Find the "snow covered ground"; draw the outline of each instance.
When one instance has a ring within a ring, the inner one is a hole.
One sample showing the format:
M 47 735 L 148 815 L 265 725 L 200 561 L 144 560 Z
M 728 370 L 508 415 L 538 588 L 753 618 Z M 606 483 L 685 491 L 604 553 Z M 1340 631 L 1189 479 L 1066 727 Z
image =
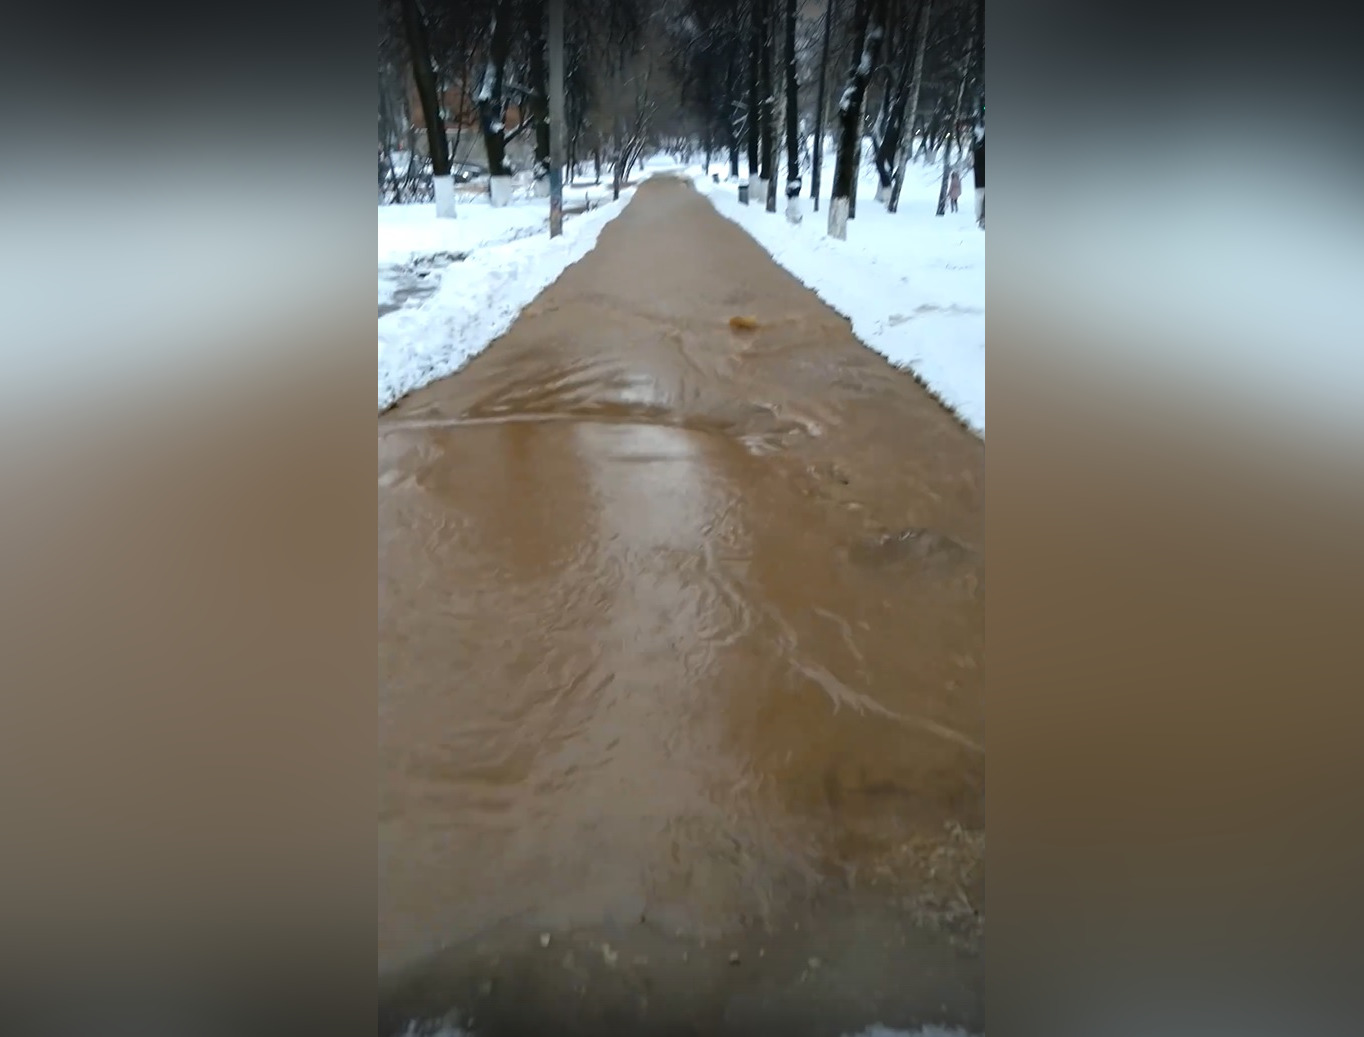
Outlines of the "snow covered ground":
M 593 247 L 603 226 L 623 210 L 634 194 L 634 186 L 622 189 L 619 201 L 612 202 L 610 182 L 599 184 L 572 183 L 564 188 L 565 223 L 562 237 L 551 240 L 548 235 L 548 201 L 520 189 L 511 205 L 493 209 L 481 195 L 460 196 L 456 219 L 436 219 L 434 204 L 378 206 L 379 309 L 378 328 L 378 409 L 381 413 L 403 395 L 454 372 L 506 331 L 525 306 Z M 436 284 L 402 307 L 382 312 L 397 302 L 405 279 L 410 282 L 414 267 L 421 267 Z M 635 183 L 653 176 L 685 172 L 684 167 L 661 155 L 647 160 L 633 176 Z
M 819 214 L 802 198 L 803 222 L 792 226 L 780 211 L 769 215 L 760 201 L 742 207 L 725 163 L 711 164 L 722 180 L 716 185 L 697 165 L 687 170 L 720 213 L 743 227 L 781 264 L 837 311 L 850 318 L 857 338 L 892 362 L 913 371 L 974 430 L 984 433 L 984 232 L 976 226 L 969 175 L 958 213 L 934 216 L 941 167 L 911 165 L 897 215 L 875 201 L 875 172 L 869 161 L 862 164 L 857 217 L 849 223 L 847 242 L 826 236 L 828 192 L 824 191 Z M 634 196 L 630 187 L 613 204 L 609 185 L 571 185 L 564 190 L 566 211 L 594 206 L 588 213 L 567 216 L 564 236 L 552 242 L 547 235 L 548 202 L 522 191 L 512 205 L 496 210 L 480 195 L 461 196 L 456 220 L 437 220 L 434 204 L 378 207 L 378 409 L 382 411 L 407 392 L 454 372 L 503 333 L 531 300 L 592 248 L 602 227 Z M 683 170 L 661 155 L 646 163 L 641 178 Z
M 567 268 L 592 249 L 603 226 L 623 209 L 634 193 L 626 189 L 618 200 L 565 219 L 563 235 L 551 240 L 546 229 L 548 200 L 494 209 L 486 205 L 464 204 L 455 220 L 436 220 L 433 205 L 380 207 L 380 259 L 445 252 L 465 254 L 438 271 L 439 285 L 418 304 L 404 306 L 378 318 L 378 411 L 382 411 L 408 392 L 453 373 L 507 330 L 523 308 Z M 424 213 L 385 215 L 385 209 L 424 209 Z M 385 295 L 384 271 L 380 268 L 380 303 Z
M 411 265 L 435 257 L 459 257 L 491 244 L 500 244 L 537 235 L 547 236 L 548 201 L 519 188 L 511 205 L 498 209 L 489 205 L 486 194 L 459 194 L 456 219 L 436 219 L 434 202 L 423 204 L 384 205 L 378 206 L 378 303 L 381 308 L 393 303 Z M 612 199 L 609 182 L 601 185 L 574 185 L 565 189 L 566 228 L 577 210 L 599 207 Z
M 875 200 L 876 172 L 869 159 L 861 164 L 856 218 L 849 222 L 846 242 L 827 237 L 828 200 L 833 170 L 833 154 L 826 156 L 819 213 L 813 212 L 809 194 L 801 199 L 803 219 L 797 226 L 786 221 L 780 184 L 777 213 L 767 213 L 762 199 L 739 205 L 736 182 L 728 179 L 728 163 L 713 162 L 708 172 L 721 175 L 718 185 L 697 166 L 692 170 L 698 190 L 708 195 L 718 212 L 742 226 L 782 265 L 834 309 L 851 320 L 854 333 L 865 345 L 918 375 L 940 399 L 982 436 L 985 428 L 985 337 L 984 286 L 985 232 L 976 226 L 972 180 L 965 174 L 959 212 L 935 215 L 942 166 L 910 165 L 896 215 Z

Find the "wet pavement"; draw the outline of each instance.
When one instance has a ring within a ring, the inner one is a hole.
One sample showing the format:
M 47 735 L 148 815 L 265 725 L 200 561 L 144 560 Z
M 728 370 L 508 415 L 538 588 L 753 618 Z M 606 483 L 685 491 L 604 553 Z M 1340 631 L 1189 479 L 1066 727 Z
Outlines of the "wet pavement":
M 379 901 L 380 1033 L 457 1007 L 479 1032 L 843 1033 L 873 1022 L 983 1024 L 983 445 L 913 381 L 853 340 L 849 327 L 683 182 L 652 180 L 603 232 L 596 248 L 537 299 L 505 335 L 458 374 L 411 394 L 379 419 Z M 734 316 L 755 318 L 756 330 L 735 330 Z

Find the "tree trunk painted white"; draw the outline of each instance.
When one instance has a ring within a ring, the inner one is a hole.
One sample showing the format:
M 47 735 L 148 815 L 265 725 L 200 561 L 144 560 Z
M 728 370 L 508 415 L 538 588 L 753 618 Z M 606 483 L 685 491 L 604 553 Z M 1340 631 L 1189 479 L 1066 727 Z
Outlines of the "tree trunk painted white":
M 490 180 L 490 205 L 494 207 L 504 207 L 510 203 L 512 197 L 513 181 L 512 176 L 492 176 Z
M 756 201 L 761 201 L 765 206 L 768 196 L 768 181 L 760 177 L 756 181 L 756 191 L 750 193 L 752 198 Z
M 548 198 L 550 195 L 550 184 L 548 175 L 535 179 L 533 186 L 533 192 L 536 198 Z
M 978 226 L 984 229 L 985 195 L 985 189 L 982 187 L 975 192 L 975 207 Z
M 873 13 L 871 0 L 857 0 L 854 10 L 854 64 L 850 67 L 844 91 L 838 105 L 839 115 L 838 149 L 833 179 L 829 224 L 829 235 L 846 240 L 846 221 L 854 217 L 858 162 L 863 142 L 863 107 L 867 86 L 875 68 L 884 30 L 879 22 L 870 20 L 874 12 L 879 19 L 885 4 L 877 3 Z
M 828 232 L 829 236 L 841 240 L 847 240 L 847 229 L 849 206 L 849 199 L 845 197 L 833 197 L 830 202 L 829 211 Z
M 814 211 L 818 212 L 819 208 L 820 178 L 824 147 L 824 134 L 825 102 L 828 73 L 828 63 L 832 25 L 835 13 L 835 0 L 828 0 L 824 19 L 822 55 L 819 71 L 818 90 L 815 113 L 815 122 L 813 134 L 814 142 L 812 147 L 811 194 Z
M 788 195 L 786 202 L 786 209 L 785 213 L 787 221 L 793 224 L 798 224 L 802 222 L 803 217 L 803 213 L 799 196 L 793 195 Z
M 889 198 L 891 189 L 890 185 L 883 184 L 878 181 L 878 185 L 875 195 L 875 200 L 880 203 L 886 203 Z
M 433 176 L 433 181 L 436 209 L 437 218 L 456 218 L 456 196 L 453 178 L 447 174 L 443 176 Z

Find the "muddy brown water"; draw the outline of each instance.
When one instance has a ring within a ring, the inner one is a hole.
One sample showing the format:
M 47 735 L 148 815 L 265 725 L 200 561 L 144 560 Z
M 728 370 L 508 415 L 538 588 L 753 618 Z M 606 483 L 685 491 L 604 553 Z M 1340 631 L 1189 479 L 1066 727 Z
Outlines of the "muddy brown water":
M 856 342 L 848 326 L 682 181 L 653 180 L 603 232 L 596 248 L 544 292 L 501 339 L 457 374 L 409 395 L 379 419 L 379 948 L 381 1034 L 454 1010 L 479 1033 L 847 1033 L 873 1023 L 983 1025 L 983 444 L 905 374 Z M 734 331 L 732 316 L 756 317 L 757 330 Z

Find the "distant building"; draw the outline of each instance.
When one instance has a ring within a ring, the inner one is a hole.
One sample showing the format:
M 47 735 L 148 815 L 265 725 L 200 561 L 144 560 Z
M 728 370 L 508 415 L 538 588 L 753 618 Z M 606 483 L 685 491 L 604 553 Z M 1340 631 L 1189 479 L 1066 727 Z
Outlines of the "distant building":
M 479 137 L 481 130 L 477 104 L 472 94 L 463 84 L 457 83 L 446 88 L 440 95 L 440 103 L 444 118 L 446 133 L 452 148 L 457 134 L 462 140 Z M 418 148 L 423 155 L 426 150 L 426 119 L 414 82 L 409 74 L 407 84 L 408 102 L 413 124 L 418 133 Z M 520 127 L 522 120 L 521 107 L 514 103 L 508 103 L 505 110 L 506 131 L 509 135 Z

